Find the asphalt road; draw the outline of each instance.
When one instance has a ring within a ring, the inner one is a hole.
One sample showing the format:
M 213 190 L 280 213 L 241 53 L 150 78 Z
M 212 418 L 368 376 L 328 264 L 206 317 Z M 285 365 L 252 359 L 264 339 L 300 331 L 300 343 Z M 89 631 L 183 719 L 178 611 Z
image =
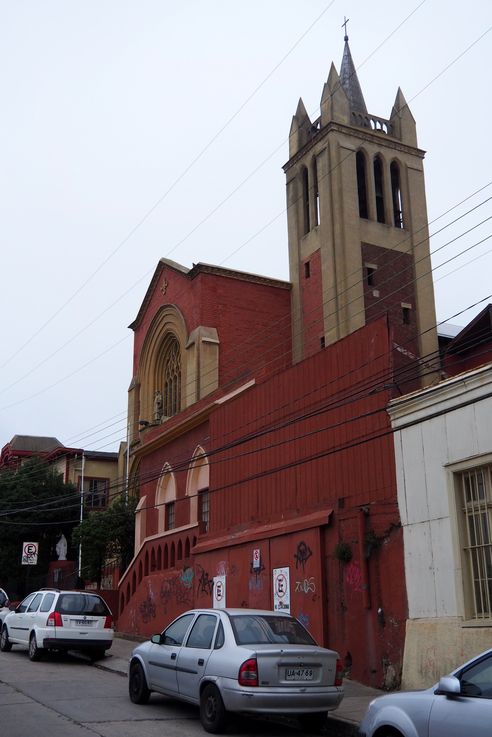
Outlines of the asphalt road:
M 159 737 L 192 737 L 205 735 L 198 718 L 197 708 L 154 694 L 147 706 L 133 705 L 128 698 L 126 677 L 117 672 L 96 667 L 87 660 L 70 655 L 53 654 L 38 662 L 30 662 L 26 650 L 14 646 L 10 653 L 0 653 L 0 732 L 7 737 Z M 243 737 L 302 737 L 303 733 L 293 724 L 242 718 L 233 719 L 228 734 Z

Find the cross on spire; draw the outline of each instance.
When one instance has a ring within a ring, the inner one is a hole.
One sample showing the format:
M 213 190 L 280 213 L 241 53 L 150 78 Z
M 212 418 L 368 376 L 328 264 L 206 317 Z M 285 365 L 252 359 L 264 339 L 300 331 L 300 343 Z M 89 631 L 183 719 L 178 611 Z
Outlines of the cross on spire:
M 349 22 L 349 18 L 348 20 L 344 15 L 344 23 L 342 24 L 342 28 L 343 26 L 345 31 L 344 41 L 348 41 L 347 28 L 347 23 Z

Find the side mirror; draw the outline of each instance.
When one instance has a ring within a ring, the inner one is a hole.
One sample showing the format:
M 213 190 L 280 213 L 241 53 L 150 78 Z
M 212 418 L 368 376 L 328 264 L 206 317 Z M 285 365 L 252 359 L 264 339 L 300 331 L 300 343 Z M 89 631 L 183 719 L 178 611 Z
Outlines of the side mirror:
M 151 641 L 153 644 L 157 644 L 160 645 L 161 643 L 161 636 L 160 634 L 156 634 L 151 637 Z
M 461 695 L 461 684 L 458 678 L 454 676 L 443 676 L 439 681 L 437 688 L 435 692 L 437 695 L 456 696 Z

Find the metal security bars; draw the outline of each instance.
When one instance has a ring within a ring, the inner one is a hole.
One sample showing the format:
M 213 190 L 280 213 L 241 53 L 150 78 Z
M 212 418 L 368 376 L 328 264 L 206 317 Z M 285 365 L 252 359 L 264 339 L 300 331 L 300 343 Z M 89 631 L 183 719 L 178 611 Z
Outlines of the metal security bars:
M 492 497 L 491 466 L 468 471 L 461 474 L 462 509 L 464 514 L 466 535 L 465 554 L 468 560 L 473 596 L 472 608 L 474 619 L 492 618 Z

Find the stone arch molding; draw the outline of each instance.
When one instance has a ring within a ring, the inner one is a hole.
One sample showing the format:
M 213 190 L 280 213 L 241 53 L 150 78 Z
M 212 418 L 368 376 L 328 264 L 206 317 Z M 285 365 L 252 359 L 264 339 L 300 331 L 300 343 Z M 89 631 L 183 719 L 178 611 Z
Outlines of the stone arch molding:
M 175 476 L 168 462 L 162 468 L 156 491 L 155 502 L 158 512 L 158 531 L 162 533 L 165 529 L 166 504 L 175 501 L 177 496 Z
M 140 358 L 138 382 L 140 386 L 140 412 L 141 418 L 151 423 L 154 419 L 154 395 L 157 390 L 162 391 L 163 387 L 163 367 L 165 358 L 166 344 L 171 336 L 177 340 L 182 358 L 181 363 L 181 407 L 185 406 L 183 394 L 187 383 L 187 369 L 186 362 L 183 358 L 187 341 L 187 331 L 183 316 L 179 309 L 171 305 L 167 305 L 160 308 L 153 320 L 146 334 Z
M 209 488 L 209 462 L 204 450 L 201 446 L 197 446 L 193 454 L 187 476 L 186 495 L 190 500 L 190 515 L 189 520 L 190 524 L 195 524 L 198 520 L 198 491 Z
M 151 322 L 143 343 L 135 385 L 139 387 L 140 419 L 151 423 L 155 422 L 154 411 L 154 394 L 158 390 L 162 392 L 166 354 L 166 348 L 169 344 L 170 338 L 174 338 L 178 343 L 181 357 L 181 378 L 180 409 L 184 409 L 202 397 L 215 390 L 218 386 L 219 341 L 216 328 L 198 326 L 188 334 L 184 317 L 180 310 L 175 305 L 163 305 L 158 311 Z

